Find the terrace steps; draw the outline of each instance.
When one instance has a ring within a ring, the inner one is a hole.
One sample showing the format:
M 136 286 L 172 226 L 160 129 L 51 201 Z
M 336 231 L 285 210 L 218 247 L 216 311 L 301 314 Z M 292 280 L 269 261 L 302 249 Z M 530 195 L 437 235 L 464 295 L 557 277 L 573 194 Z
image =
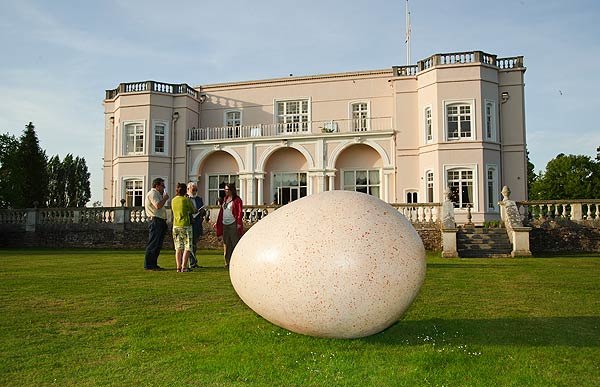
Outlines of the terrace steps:
M 512 245 L 508 237 L 506 229 L 500 228 L 461 227 L 457 233 L 457 250 L 460 257 L 479 257 L 483 258 L 504 257 L 511 257 Z

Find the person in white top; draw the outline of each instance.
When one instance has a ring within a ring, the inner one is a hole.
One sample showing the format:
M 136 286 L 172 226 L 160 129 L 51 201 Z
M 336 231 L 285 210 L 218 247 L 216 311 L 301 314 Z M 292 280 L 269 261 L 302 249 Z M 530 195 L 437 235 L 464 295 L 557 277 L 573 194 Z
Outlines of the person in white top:
M 224 186 L 225 196 L 221 206 L 216 225 L 216 233 L 219 240 L 222 237 L 225 244 L 225 266 L 228 267 L 230 262 L 233 251 L 244 231 L 243 224 L 243 204 L 238 195 L 234 184 L 230 183 Z
M 145 253 L 144 264 L 145 270 L 157 271 L 162 269 L 157 263 L 167 229 L 166 219 L 167 215 L 164 206 L 170 196 L 164 191 L 165 187 L 163 178 L 155 178 L 152 183 L 152 188 L 148 193 L 146 197 L 145 206 L 146 215 L 148 219 L 149 231 L 149 237 Z

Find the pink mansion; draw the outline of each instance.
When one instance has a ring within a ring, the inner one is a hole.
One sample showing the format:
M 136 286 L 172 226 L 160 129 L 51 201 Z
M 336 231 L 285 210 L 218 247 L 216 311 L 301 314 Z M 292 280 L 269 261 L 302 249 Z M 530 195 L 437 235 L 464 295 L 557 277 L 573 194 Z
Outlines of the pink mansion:
M 441 203 L 445 191 L 449 190 L 458 223 L 464 222 L 469 206 L 475 223 L 499 219 L 500 190 L 505 185 L 510 187 L 512 200 L 525 200 L 527 196 L 526 144 L 524 98 L 524 68 L 522 56 L 503 58 L 480 51 L 433 55 L 410 66 L 396 66 L 386 69 L 279 78 L 204 85 L 170 84 L 153 81 L 122 83 L 115 89 L 107 90 L 105 99 L 104 206 L 119 206 L 123 198 L 126 206 L 141 206 L 154 178 L 163 177 L 170 193 L 177 182 L 198 181 L 201 193 L 207 203 L 214 204 L 224 181 L 235 182 L 244 203 L 249 205 L 284 204 L 310 194 L 330 190 L 355 190 L 376 196 L 390 203 Z

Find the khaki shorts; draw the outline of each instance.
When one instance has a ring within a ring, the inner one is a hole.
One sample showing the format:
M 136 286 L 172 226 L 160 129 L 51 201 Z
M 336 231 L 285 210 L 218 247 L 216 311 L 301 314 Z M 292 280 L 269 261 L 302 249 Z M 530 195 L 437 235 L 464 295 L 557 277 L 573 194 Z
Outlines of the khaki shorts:
M 187 226 L 183 227 L 173 227 L 173 234 L 174 248 L 177 250 L 184 250 L 191 251 L 192 249 L 193 232 L 191 226 Z

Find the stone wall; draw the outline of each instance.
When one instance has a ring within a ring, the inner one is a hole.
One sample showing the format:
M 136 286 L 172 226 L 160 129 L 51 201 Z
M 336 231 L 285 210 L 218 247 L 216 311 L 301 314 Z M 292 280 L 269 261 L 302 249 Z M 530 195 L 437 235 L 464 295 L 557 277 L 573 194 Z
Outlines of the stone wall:
M 147 223 L 128 223 L 118 224 L 110 223 L 98 224 L 94 223 L 88 224 L 57 224 L 37 225 L 35 232 L 26 232 L 24 226 L 18 225 L 0 225 L 0 247 L 18 248 L 22 247 L 53 248 L 85 248 L 108 249 L 145 249 L 148 236 Z M 438 228 L 421 228 L 417 227 L 417 231 L 421 237 L 426 249 L 437 251 L 441 250 L 441 235 Z M 222 243 L 218 241 L 212 222 L 203 222 L 204 233 L 199 244 L 199 248 L 207 248 L 222 249 Z M 170 230 L 165 237 L 163 248 L 168 249 L 174 249 Z M 246 230 L 252 227 L 252 223 L 245 224 Z
M 536 221 L 529 223 L 532 228 L 530 232 L 530 248 L 533 254 L 548 253 L 569 253 L 592 252 L 600 252 L 600 221 L 596 219 L 592 221 L 574 222 L 567 220 L 550 220 Z
M 43 224 L 36 226 L 35 232 L 27 231 L 24 224 L 0 224 L 0 247 L 23 248 L 21 247 L 55 248 L 145 249 L 148 233 L 146 222 L 135 223 Z M 596 219 L 592 221 L 574 222 L 566 220 L 549 220 L 532 222 L 528 224 L 532 229 L 529 236 L 531 252 L 535 254 L 558 253 L 600 252 L 600 220 Z M 427 251 L 440 251 L 442 247 L 442 240 L 439 228 L 428 226 L 415 225 Z M 211 222 L 204 222 L 204 228 L 205 232 L 198 247 L 219 249 L 223 246 L 217 239 Z M 164 248 L 169 250 L 173 248 L 171 235 L 169 231 L 165 237 Z

